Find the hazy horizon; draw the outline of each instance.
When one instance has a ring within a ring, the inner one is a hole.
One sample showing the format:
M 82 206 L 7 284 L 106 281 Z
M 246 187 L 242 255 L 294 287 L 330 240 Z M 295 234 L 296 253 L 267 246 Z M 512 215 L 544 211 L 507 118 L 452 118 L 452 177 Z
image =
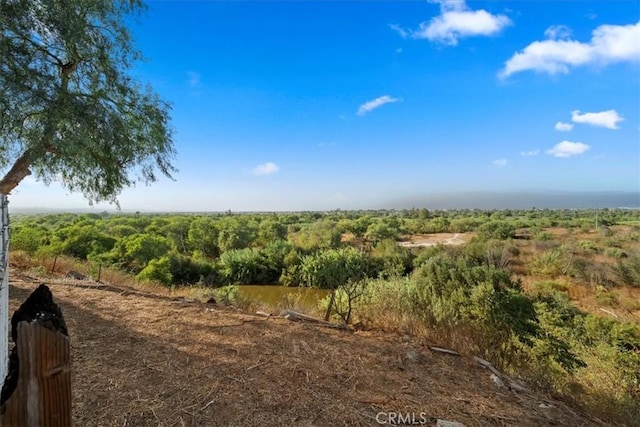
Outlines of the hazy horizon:
M 505 209 L 523 210 L 534 209 L 580 209 L 615 208 L 640 209 L 640 192 L 595 192 L 525 191 L 523 192 L 464 192 L 444 194 L 429 194 L 397 199 L 389 198 L 377 204 L 368 206 L 353 206 L 342 210 L 397 210 L 417 208 L 426 208 L 431 210 L 464 209 L 498 210 Z M 310 208 L 306 209 L 285 208 L 275 209 L 234 209 L 230 207 L 225 209 L 195 210 L 176 207 L 172 209 L 157 209 L 141 207 L 131 207 L 121 206 L 120 212 L 127 213 L 137 212 L 156 213 L 222 213 L 230 210 L 234 212 L 286 212 L 309 211 L 330 211 L 335 209 Z M 22 213 L 103 212 L 118 212 L 116 206 L 110 205 L 56 207 L 46 206 L 14 206 L 10 199 L 10 211 L 14 213 Z

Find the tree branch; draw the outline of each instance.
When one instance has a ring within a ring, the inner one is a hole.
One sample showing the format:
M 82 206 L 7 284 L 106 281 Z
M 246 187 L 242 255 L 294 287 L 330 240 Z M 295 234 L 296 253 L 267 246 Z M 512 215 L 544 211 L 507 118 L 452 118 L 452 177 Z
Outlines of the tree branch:
M 8 195 L 24 178 L 31 174 L 30 170 L 32 150 L 28 148 L 15 162 L 11 168 L 0 181 L 0 194 Z

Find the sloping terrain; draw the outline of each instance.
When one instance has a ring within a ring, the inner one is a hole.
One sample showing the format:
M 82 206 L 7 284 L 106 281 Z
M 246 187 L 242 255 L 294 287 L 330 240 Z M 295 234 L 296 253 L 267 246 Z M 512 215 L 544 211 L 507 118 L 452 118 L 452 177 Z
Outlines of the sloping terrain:
M 375 418 L 388 422 L 390 412 L 415 413 L 416 424 L 425 418 L 428 425 L 435 425 L 437 419 L 460 422 L 468 426 L 506 425 L 528 426 L 555 425 L 589 426 L 602 424 L 563 403 L 533 392 L 515 392 L 496 386 L 490 378 L 490 372 L 476 364 L 471 358 L 432 352 L 425 343 L 405 337 L 377 332 L 349 332 L 290 322 L 282 318 L 264 318 L 222 306 L 186 301 L 165 296 L 65 279 L 47 281 L 63 313 L 70 331 L 73 359 L 74 420 L 76 426 L 336 426 L 379 425 Z M 12 312 L 41 281 L 13 270 L 10 291 Z

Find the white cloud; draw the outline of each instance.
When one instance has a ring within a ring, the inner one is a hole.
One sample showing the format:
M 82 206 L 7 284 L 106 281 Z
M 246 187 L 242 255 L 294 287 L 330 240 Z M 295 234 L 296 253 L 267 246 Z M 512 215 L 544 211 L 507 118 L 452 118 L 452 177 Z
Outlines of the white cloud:
M 401 37 L 406 38 L 410 35 L 409 31 L 403 28 L 398 25 L 394 24 L 389 24 L 389 27 L 393 30 L 397 32 Z
M 500 167 L 504 167 L 507 165 L 508 161 L 509 160 L 502 158 L 504 159 L 499 159 L 492 161 L 493 165 Z
M 555 125 L 555 129 L 559 131 L 568 131 L 572 130 L 573 126 L 574 125 L 570 123 L 558 122 Z
M 252 174 L 260 176 L 261 175 L 269 175 L 277 172 L 280 170 L 279 166 L 272 162 L 268 162 L 263 164 L 259 165 L 252 169 Z
M 576 123 L 582 123 L 600 127 L 604 127 L 610 129 L 618 129 L 617 123 L 624 120 L 617 112 L 616 110 L 610 110 L 594 113 L 586 113 L 582 114 L 577 110 L 572 111 L 572 121 Z
M 546 150 L 546 153 L 555 157 L 566 158 L 576 155 L 579 155 L 584 153 L 590 149 L 590 146 L 586 144 L 580 142 L 562 141 L 550 149 Z
M 525 151 L 521 152 L 521 155 L 524 156 L 537 156 L 540 152 L 540 150 L 536 149 L 537 150 Z
M 188 79 L 188 85 L 193 88 L 200 86 L 201 82 L 201 76 L 200 74 L 195 72 L 189 71 L 188 73 L 187 71 Z
M 397 102 L 401 99 L 388 96 L 390 95 L 385 95 L 372 100 L 367 102 L 359 106 L 357 114 L 360 116 L 362 116 L 371 111 L 385 104 Z
M 591 64 L 602 66 L 620 62 L 640 62 L 640 20 L 637 24 L 623 25 L 602 25 L 593 30 L 591 40 L 585 43 L 569 39 L 560 39 L 550 38 L 546 40 L 534 42 L 512 56 L 505 64 L 499 75 L 504 78 L 516 73 L 528 70 L 532 70 L 549 74 L 568 73 L 571 67 L 576 67 Z M 557 31 L 553 31 L 552 35 L 557 36 Z M 549 30 L 544 33 L 550 35 Z
M 418 30 L 411 32 L 412 38 L 424 39 L 440 42 L 450 45 L 457 45 L 459 38 L 477 36 L 488 36 L 493 35 L 499 32 L 504 28 L 512 24 L 511 20 L 506 15 L 494 15 L 483 9 L 477 10 L 470 10 L 467 6 L 464 0 L 433 0 L 430 2 L 440 4 L 441 14 L 427 22 L 421 23 Z
M 572 34 L 572 30 L 568 27 L 564 25 L 555 25 L 549 27 L 545 30 L 544 35 L 549 39 L 569 39 Z

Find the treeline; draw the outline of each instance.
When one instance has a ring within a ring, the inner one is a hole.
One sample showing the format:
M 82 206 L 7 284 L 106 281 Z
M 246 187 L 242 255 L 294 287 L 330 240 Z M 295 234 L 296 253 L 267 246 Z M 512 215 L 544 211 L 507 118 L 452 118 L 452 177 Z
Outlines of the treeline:
M 479 239 L 506 239 L 516 237 L 516 232 L 534 235 L 547 227 L 594 228 L 595 212 L 570 210 L 490 211 L 469 210 L 432 212 L 424 209 L 398 211 L 347 211 L 257 214 L 167 215 L 58 214 L 14 217 L 11 229 L 11 248 L 33 255 L 48 256 L 65 255 L 103 265 L 117 267 L 140 278 L 177 286 L 196 284 L 215 286 L 231 284 L 265 284 L 302 285 L 334 288 L 336 283 L 346 279 L 387 277 L 409 274 L 418 251 L 400 247 L 394 243 L 404 235 L 445 232 L 476 232 Z M 601 227 L 637 220 L 637 211 L 602 209 L 597 216 Z

